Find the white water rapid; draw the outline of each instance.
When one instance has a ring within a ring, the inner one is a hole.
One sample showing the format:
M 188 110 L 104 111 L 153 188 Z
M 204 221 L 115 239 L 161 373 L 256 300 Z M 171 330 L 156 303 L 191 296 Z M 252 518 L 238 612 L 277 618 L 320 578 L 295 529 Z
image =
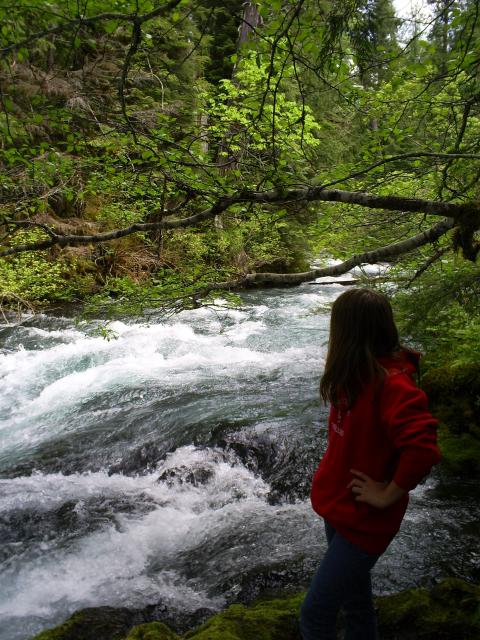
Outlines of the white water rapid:
M 159 317 L 146 324 L 116 321 L 110 327 L 117 337 L 108 341 L 66 317 L 39 316 L 16 327 L 0 327 L 0 640 L 24 640 L 61 621 L 80 607 L 106 605 L 139 609 L 161 602 L 175 617 L 205 607 L 216 610 L 235 600 L 248 601 L 266 588 L 305 587 L 324 546 L 321 524 L 309 506 L 308 491 L 311 474 L 323 450 L 325 413 L 317 396 L 327 337 L 328 305 L 344 288 L 339 285 L 315 285 L 245 294 L 243 309 L 214 312 L 204 309 L 183 313 L 166 321 Z M 478 563 L 469 527 L 477 516 L 467 487 L 460 488 L 461 497 L 440 495 L 435 477 L 416 490 L 402 532 L 379 566 L 377 583 L 383 592 L 437 577 L 446 572 L 468 575 Z

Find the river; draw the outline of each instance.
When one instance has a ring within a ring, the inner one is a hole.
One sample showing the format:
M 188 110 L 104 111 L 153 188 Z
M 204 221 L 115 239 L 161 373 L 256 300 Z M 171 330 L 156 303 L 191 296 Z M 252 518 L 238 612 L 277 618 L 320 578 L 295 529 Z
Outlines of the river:
M 222 310 L 196 309 L 168 319 L 152 316 L 147 324 L 116 320 L 111 326 L 116 338 L 108 340 L 92 334 L 91 328 L 67 317 L 39 315 L 15 327 L 0 326 L 0 640 L 23 640 L 61 621 L 80 607 L 104 605 L 138 608 L 160 602 L 178 619 L 202 607 L 217 611 L 231 601 L 248 601 L 266 590 L 304 588 L 325 546 L 321 524 L 309 506 L 309 479 L 325 447 L 325 410 L 319 402 L 318 389 L 328 332 L 328 305 L 344 288 L 339 285 L 306 284 L 297 288 L 244 293 L 242 309 Z M 374 583 L 377 594 L 431 582 L 447 574 L 470 578 L 479 576 L 477 487 L 467 479 L 444 477 L 440 467 L 414 493 L 400 533 L 376 567 Z

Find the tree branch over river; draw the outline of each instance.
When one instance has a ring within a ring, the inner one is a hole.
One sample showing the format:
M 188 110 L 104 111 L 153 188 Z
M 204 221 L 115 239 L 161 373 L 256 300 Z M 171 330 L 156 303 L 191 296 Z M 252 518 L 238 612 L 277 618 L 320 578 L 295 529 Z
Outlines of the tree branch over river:
M 194 226 L 200 222 L 213 218 L 226 210 L 233 205 L 241 203 L 253 203 L 278 204 L 290 202 L 306 202 L 321 201 L 360 205 L 374 209 L 422 213 L 429 215 L 447 216 L 453 220 L 434 228 L 442 229 L 442 234 L 456 225 L 469 224 L 480 229 L 480 206 L 476 203 L 451 203 L 392 196 L 377 196 L 369 194 L 339 190 L 327 190 L 322 187 L 310 187 L 305 189 L 285 190 L 273 190 L 266 192 L 240 192 L 231 196 L 220 198 L 214 205 L 190 217 L 173 220 L 162 220 L 152 223 L 137 223 L 126 228 L 95 235 L 64 235 L 33 221 L 28 226 L 38 226 L 46 231 L 50 236 L 49 240 L 19 245 L 0 251 L 0 257 L 17 254 L 26 251 L 42 250 L 56 245 L 63 247 L 111 241 L 139 232 L 151 231 L 159 229 L 175 229 Z M 422 241 L 418 242 L 417 236 L 397 245 L 398 249 L 393 255 L 399 255 L 423 244 L 436 241 L 441 233 L 430 230 L 421 234 Z M 297 274 L 292 274 L 292 283 Z M 375 254 L 382 250 L 369 252 Z
M 243 3 L 238 0 L 171 1 L 93 0 L 81 12 L 52 4 L 21 1 L 0 10 L 3 25 L 0 46 L 0 168 L 3 180 L 0 195 L 0 279 L 6 292 L 28 299 L 35 272 L 67 285 L 71 297 L 81 298 L 130 278 L 132 285 L 175 278 L 198 281 L 198 270 L 217 271 L 216 281 L 245 285 L 301 282 L 318 277 L 318 270 L 306 270 L 309 258 L 325 250 L 342 259 L 345 269 L 376 259 L 399 260 L 408 255 L 417 279 L 460 250 L 465 259 L 475 263 L 479 250 L 480 120 L 477 79 L 480 60 L 472 53 L 480 43 L 478 2 L 468 2 L 458 10 L 438 4 L 424 26 L 399 38 L 401 21 L 395 17 L 390 0 L 371 6 L 363 0 L 319 6 L 315 1 L 297 0 Z M 41 299 L 63 295 L 51 288 Z

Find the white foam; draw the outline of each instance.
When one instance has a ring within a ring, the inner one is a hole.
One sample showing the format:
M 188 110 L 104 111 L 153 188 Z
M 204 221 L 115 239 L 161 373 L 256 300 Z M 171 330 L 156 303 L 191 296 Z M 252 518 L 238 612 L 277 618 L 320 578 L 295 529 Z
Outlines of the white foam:
M 268 486 L 240 464 L 232 465 L 232 460 L 226 460 L 224 452 L 213 449 L 200 449 L 190 445 L 177 449 L 166 458 L 154 473 L 132 477 L 119 474 L 108 475 L 105 471 L 66 475 L 59 473 L 49 474 L 35 473 L 30 476 L 10 479 L 0 479 L 0 513 L 16 509 L 52 510 L 69 501 L 102 496 L 127 497 L 145 493 L 160 505 L 172 498 L 172 487 L 156 481 L 158 476 L 166 471 L 180 467 L 196 468 L 200 466 L 212 471 L 212 478 L 209 482 L 210 488 L 218 499 L 224 496 L 226 500 L 241 487 L 243 494 L 263 498 L 268 491 Z M 211 508 L 211 497 L 206 496 L 190 484 L 179 484 L 175 490 L 177 495 L 184 494 L 189 496 L 189 508 L 199 511 Z
M 237 460 L 215 450 L 202 450 L 190 446 L 177 449 L 152 473 L 134 478 L 102 472 L 79 474 L 41 474 L 0 481 L 0 515 L 21 510 L 54 519 L 56 510 L 73 501 L 76 514 L 88 518 L 95 500 L 111 505 L 101 528 L 62 544 L 60 536 L 38 541 L 13 558 L 1 577 L 0 613 L 5 616 L 32 616 L 61 617 L 59 613 L 91 605 L 138 606 L 157 601 L 183 603 L 186 610 L 204 606 L 221 607 L 221 599 L 211 598 L 179 572 L 176 557 L 195 552 L 216 540 L 234 539 L 245 532 L 245 542 L 238 541 L 239 553 L 247 554 L 249 522 L 254 530 L 258 521 L 271 536 L 272 518 L 285 517 L 267 502 L 268 485 Z M 207 383 L 207 392 L 254 383 L 257 378 L 288 379 L 321 369 L 323 350 L 312 331 L 313 340 L 296 341 L 303 328 L 314 328 L 316 320 L 306 315 L 309 309 L 330 298 L 329 292 L 311 290 L 272 296 L 272 303 L 212 313 L 204 309 L 185 312 L 168 321 L 144 325 L 115 321 L 108 326 L 117 337 L 108 341 L 65 325 L 65 331 L 32 329 L 40 348 L 0 354 L 0 450 L 4 459 L 45 442 L 65 430 L 82 427 L 67 417 L 81 415 L 88 401 L 88 412 L 95 413 L 96 396 L 121 397 L 129 391 L 147 388 L 178 396 L 180 406 L 183 393 L 202 388 Z M 207 471 L 205 484 L 196 486 L 177 477 L 176 468 Z M 114 512 L 116 500 L 143 507 Z M 166 481 L 156 481 L 165 472 Z M 222 553 L 236 554 L 230 548 Z
M 18 616 L 37 615 L 48 616 L 67 603 L 75 603 L 75 607 L 91 604 L 109 604 L 115 606 L 139 606 L 162 599 L 183 604 L 188 611 L 201 606 L 220 606 L 221 598 L 208 598 L 202 590 L 189 586 L 186 580 L 169 566 L 178 553 L 194 549 L 205 536 L 234 528 L 250 514 L 272 508 L 265 502 L 269 486 L 238 462 L 226 461 L 222 452 L 217 450 L 203 450 L 188 446 L 177 450 L 160 466 L 157 472 L 144 477 L 130 478 L 101 473 L 66 476 L 59 474 L 42 475 L 1 481 L 0 512 L 12 509 L 52 510 L 69 501 L 77 501 L 77 505 L 87 498 L 103 496 L 144 500 L 146 493 L 155 507 L 147 514 L 117 514 L 116 522 L 75 542 L 67 549 L 59 549 L 53 544 L 43 545 L 41 554 L 35 553 L 19 567 L 11 566 L 0 578 L 3 588 L 0 598 L 0 615 Z M 197 486 L 179 481 L 157 482 L 158 474 L 181 467 L 199 468 L 210 470 L 211 474 L 204 485 Z
M 163 600 L 178 604 L 182 602 L 186 610 L 191 611 L 200 606 L 219 606 L 222 598 L 209 598 L 202 589 L 193 589 L 189 587 L 184 577 L 170 569 L 155 572 L 148 571 L 152 559 L 160 558 L 171 551 L 172 547 L 178 549 L 188 529 L 188 519 L 175 509 L 164 508 L 145 517 L 143 521 L 132 524 L 125 521 L 121 530 L 112 525 L 107 529 L 84 538 L 67 551 L 50 550 L 30 560 L 28 567 L 24 566 L 13 575 L 2 575 L 4 594 L 0 600 L 0 615 L 17 617 L 32 616 L 52 616 L 59 609 L 97 605 L 125 606 L 136 607 Z M 175 523 L 174 527 L 167 524 Z
M 61 473 L 51 474 L 34 473 L 30 476 L 10 479 L 0 479 L 0 513 L 5 513 L 15 509 L 22 509 L 44 511 L 52 510 L 71 500 L 83 500 L 89 498 L 107 495 L 114 496 L 123 496 L 136 495 L 144 491 L 151 491 L 155 484 L 151 476 L 132 477 L 121 475 L 108 475 L 104 472 L 66 475 Z
M 225 331 L 225 335 L 233 342 L 243 342 L 251 336 L 261 334 L 267 330 L 267 326 L 264 322 L 251 320 L 243 322 L 239 326 L 235 325 Z
M 14 448 L 18 451 L 32 447 L 71 428 L 69 416 L 77 414 L 79 405 L 99 395 L 151 385 L 175 391 L 208 380 L 223 384 L 225 380 L 251 378 L 256 372 L 263 374 L 281 369 L 288 376 L 310 362 L 319 367 L 319 353 L 309 346 L 285 348 L 285 344 L 276 344 L 265 320 L 256 318 L 254 313 L 230 309 L 224 312 L 229 320 L 223 328 L 217 315 L 208 314 L 208 309 L 195 310 L 197 322 L 202 317 L 204 325 L 200 332 L 184 322 L 173 321 L 145 326 L 117 321 L 109 324 L 117 339 L 108 341 L 73 330 L 69 333 L 68 341 L 45 349 L 27 351 L 19 348 L 16 352 L 0 355 L 0 364 L 3 373 L 0 383 L 0 446 L 3 455 Z M 275 311 L 275 317 L 291 323 L 295 313 L 300 322 L 313 322 L 302 320 L 306 303 L 314 304 L 324 296 L 302 294 L 287 305 Z M 250 345 L 249 338 L 262 335 L 262 349 Z M 260 311 L 261 318 L 268 310 L 265 305 Z M 41 328 L 42 336 L 50 333 Z

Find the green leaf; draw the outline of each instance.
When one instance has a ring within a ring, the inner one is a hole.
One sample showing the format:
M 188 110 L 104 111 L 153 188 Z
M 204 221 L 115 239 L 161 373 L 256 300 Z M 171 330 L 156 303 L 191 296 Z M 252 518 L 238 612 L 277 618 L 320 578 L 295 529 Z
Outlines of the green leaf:
M 7 97 L 3 97 L 3 102 L 4 108 L 8 111 L 13 112 L 14 110 L 14 105 L 13 101 L 9 98 Z
M 115 32 L 118 26 L 118 23 L 115 21 L 107 21 L 104 26 L 105 30 L 108 34 L 111 34 Z

